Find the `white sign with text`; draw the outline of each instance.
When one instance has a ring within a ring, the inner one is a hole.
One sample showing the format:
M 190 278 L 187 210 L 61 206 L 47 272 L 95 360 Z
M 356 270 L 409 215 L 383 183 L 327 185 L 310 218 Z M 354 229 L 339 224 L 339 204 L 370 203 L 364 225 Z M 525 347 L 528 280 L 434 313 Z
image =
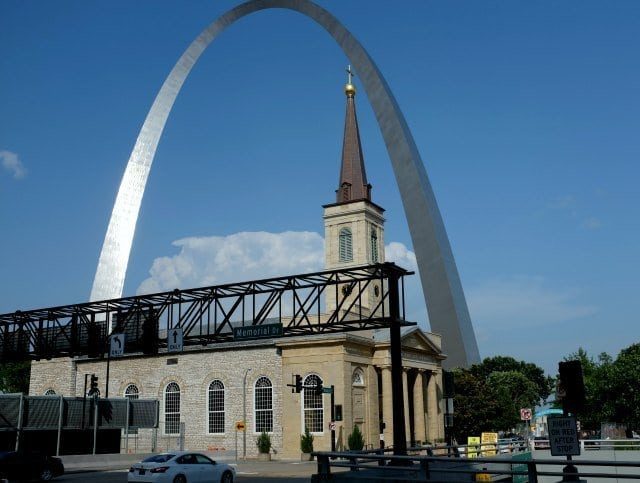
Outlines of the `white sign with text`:
M 578 438 L 577 426 L 575 417 L 552 417 L 547 420 L 548 425 L 549 439 L 552 456 L 557 456 L 580 455 L 580 444 Z

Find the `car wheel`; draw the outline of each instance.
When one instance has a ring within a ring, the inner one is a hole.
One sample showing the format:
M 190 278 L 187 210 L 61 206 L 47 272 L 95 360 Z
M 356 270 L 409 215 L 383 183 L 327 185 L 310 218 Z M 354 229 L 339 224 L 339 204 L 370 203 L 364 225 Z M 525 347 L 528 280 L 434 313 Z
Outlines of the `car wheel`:
M 221 483 L 233 483 L 233 474 L 229 471 L 225 471 L 222 476 L 221 481 Z
M 187 480 L 185 476 L 183 475 L 178 475 L 174 478 L 173 483 L 187 483 Z
M 52 480 L 54 476 L 53 472 L 50 468 L 46 467 L 40 471 L 39 477 L 41 481 L 48 481 Z

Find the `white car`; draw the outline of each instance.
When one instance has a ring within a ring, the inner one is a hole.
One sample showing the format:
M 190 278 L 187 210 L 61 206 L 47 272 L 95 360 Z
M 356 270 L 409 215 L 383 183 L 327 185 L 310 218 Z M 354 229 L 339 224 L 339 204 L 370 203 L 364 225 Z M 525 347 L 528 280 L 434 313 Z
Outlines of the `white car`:
M 235 479 L 236 472 L 235 468 L 227 464 L 215 462 L 205 455 L 198 452 L 178 451 L 153 455 L 134 465 L 129 470 L 127 482 L 168 483 L 232 483 Z

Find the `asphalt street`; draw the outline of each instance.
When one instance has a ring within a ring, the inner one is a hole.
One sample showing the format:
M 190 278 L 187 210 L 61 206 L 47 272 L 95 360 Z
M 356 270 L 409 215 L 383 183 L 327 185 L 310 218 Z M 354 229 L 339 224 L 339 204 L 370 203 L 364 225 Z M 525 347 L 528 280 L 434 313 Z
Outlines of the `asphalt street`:
M 127 470 L 116 470 L 116 471 L 81 473 L 65 475 L 54 480 L 54 482 L 73 482 L 110 483 L 126 483 L 127 479 Z M 285 481 L 295 483 L 308 483 L 311 477 L 275 475 L 270 476 L 265 474 L 238 474 L 236 481 L 244 483 L 270 482 Z
M 285 481 L 295 483 L 309 483 L 311 474 L 315 472 L 318 465 L 314 462 L 271 462 L 263 463 L 255 461 L 241 462 L 237 467 L 237 477 L 236 481 L 245 483 Z M 120 470 L 98 471 L 68 474 L 56 479 L 55 482 L 125 483 L 127 480 L 127 470 Z

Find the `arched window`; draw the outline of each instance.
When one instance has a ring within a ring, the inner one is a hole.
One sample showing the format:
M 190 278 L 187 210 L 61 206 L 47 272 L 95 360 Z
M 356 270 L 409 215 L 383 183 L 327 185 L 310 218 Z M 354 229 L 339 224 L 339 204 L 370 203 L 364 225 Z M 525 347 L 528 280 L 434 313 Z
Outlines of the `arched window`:
M 130 400 L 135 400 L 139 399 L 139 391 L 138 387 L 134 384 L 129 384 L 125 389 L 124 393 L 124 397 Z
M 213 380 L 208 387 L 208 432 L 215 434 L 223 434 L 225 431 L 225 412 L 224 389 L 224 384 L 218 380 Z
M 45 396 L 51 396 L 56 395 L 56 394 L 55 390 L 51 389 L 47 389 L 44 393 Z
M 305 378 L 303 384 L 305 388 L 303 392 L 303 407 L 304 425 L 311 433 L 322 433 L 324 428 L 324 423 L 323 418 L 324 414 L 323 407 L 323 395 L 318 393 L 310 387 L 316 387 L 322 383 L 322 379 L 313 373 Z
M 273 405 L 272 384 L 269 378 L 263 376 L 256 381 L 254 389 L 255 432 L 273 432 Z
M 352 236 L 352 231 L 348 228 L 342 228 L 339 232 L 339 262 L 351 262 L 353 259 Z
M 165 391 L 165 434 L 179 434 L 180 430 L 180 388 L 178 384 L 173 381 L 166 386 Z
M 375 229 L 374 227 L 371 231 L 371 254 L 372 262 L 374 263 L 378 263 L 379 259 L 378 241 L 378 237 Z

